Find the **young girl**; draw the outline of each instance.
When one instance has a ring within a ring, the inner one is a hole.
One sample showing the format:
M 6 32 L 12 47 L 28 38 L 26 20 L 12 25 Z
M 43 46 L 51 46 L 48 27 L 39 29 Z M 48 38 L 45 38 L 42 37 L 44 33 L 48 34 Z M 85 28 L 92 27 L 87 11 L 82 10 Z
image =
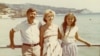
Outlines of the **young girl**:
M 52 22 L 54 18 L 55 12 L 51 10 L 47 10 L 44 15 L 44 18 L 43 19 L 45 23 L 42 27 L 41 25 L 40 32 L 40 38 L 41 52 L 41 56 L 62 56 L 62 50 L 60 45 L 58 41 L 58 26 L 54 24 L 52 23 L 54 22 Z M 42 50 L 43 50 L 43 51 L 42 52 Z
M 88 46 L 90 46 L 90 43 L 89 43 L 82 39 L 80 37 L 78 34 L 78 28 L 75 24 L 76 20 L 76 17 L 72 14 L 74 13 L 70 13 L 66 15 L 64 19 L 64 21 L 60 27 L 59 30 L 59 36 L 63 38 L 60 39 L 62 40 L 62 44 L 61 45 L 63 49 L 63 50 L 62 54 L 63 52 L 62 56 L 77 56 L 77 46 L 75 41 L 78 40 L 84 43 Z

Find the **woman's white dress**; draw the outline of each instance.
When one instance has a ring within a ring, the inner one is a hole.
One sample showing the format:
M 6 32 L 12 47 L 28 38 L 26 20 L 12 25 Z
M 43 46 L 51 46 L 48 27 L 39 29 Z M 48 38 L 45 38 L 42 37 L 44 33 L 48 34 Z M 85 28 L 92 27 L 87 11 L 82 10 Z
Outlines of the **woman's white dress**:
M 78 28 L 79 27 L 75 26 L 70 29 L 68 26 L 65 34 L 65 37 L 64 34 L 63 30 L 62 25 L 59 29 L 61 34 L 64 36 L 62 39 L 62 44 L 61 45 L 63 50 L 62 51 L 62 56 L 77 56 L 77 46 L 75 42 L 75 35 L 78 30 Z
M 58 41 L 57 34 L 58 36 L 58 26 L 54 24 L 50 25 L 52 26 L 48 26 L 50 27 L 45 31 L 44 36 L 44 45 L 43 52 L 43 56 L 62 56 L 62 49 Z

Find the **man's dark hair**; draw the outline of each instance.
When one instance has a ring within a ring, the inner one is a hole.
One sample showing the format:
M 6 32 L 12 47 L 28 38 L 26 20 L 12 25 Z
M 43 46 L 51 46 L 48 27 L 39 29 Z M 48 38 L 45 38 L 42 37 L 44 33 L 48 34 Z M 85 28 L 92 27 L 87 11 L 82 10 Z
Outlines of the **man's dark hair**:
M 33 12 L 37 12 L 35 9 L 31 8 L 29 8 L 26 13 L 29 14 L 27 13 Z

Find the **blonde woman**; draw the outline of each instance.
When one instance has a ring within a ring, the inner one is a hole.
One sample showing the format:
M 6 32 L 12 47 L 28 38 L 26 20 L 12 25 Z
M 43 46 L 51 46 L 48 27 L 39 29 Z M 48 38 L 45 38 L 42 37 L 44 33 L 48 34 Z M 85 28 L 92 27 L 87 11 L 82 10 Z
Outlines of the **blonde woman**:
M 41 52 L 41 56 L 62 56 L 62 50 L 60 45 L 58 41 L 58 26 L 54 24 L 53 24 L 52 20 L 53 21 L 55 14 L 55 12 L 49 9 L 45 11 L 43 20 L 44 20 L 45 23 L 42 27 L 41 25 L 40 32 L 40 38 Z

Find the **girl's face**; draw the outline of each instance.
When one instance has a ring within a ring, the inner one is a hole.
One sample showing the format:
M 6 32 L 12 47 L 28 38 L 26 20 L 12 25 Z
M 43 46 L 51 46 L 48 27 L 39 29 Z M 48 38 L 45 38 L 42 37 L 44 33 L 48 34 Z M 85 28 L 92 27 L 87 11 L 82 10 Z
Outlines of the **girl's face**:
M 73 24 L 73 23 L 75 19 L 73 18 L 75 17 L 69 16 L 68 16 L 66 20 L 69 27 L 70 26 Z
M 54 18 L 54 14 L 53 16 L 52 13 L 51 13 L 47 14 L 47 15 L 45 19 L 47 23 L 51 23 Z

